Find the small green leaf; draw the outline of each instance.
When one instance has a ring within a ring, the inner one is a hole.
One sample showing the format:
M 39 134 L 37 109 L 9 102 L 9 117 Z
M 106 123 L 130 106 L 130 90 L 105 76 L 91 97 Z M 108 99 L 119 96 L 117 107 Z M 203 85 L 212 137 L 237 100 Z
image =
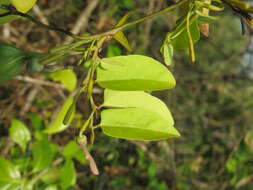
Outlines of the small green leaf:
M 117 41 L 121 44 L 121 45 L 127 49 L 127 51 L 131 52 L 132 50 L 130 45 L 124 33 L 122 32 L 118 32 L 112 37 Z
M 131 12 L 126 13 L 118 22 L 115 26 L 116 27 L 122 26 L 122 25 L 126 23 L 126 22 L 129 18 L 132 14 L 133 16 L 134 11 L 129 11 Z
M 174 121 L 170 112 L 167 107 L 162 101 L 155 97 L 147 93 L 140 91 L 117 91 L 106 89 L 104 92 L 104 101 L 103 106 L 114 108 L 141 108 L 148 111 L 153 112 L 160 115 L 163 119 L 167 120 L 168 124 L 172 126 L 174 125 Z
M 73 104 L 74 99 L 73 97 L 69 97 L 65 102 L 60 110 L 56 116 L 52 121 L 48 128 L 45 130 L 43 131 L 46 133 L 51 134 L 60 132 L 66 129 L 70 124 L 74 117 L 75 113 L 75 108 L 74 108 L 72 113 L 69 119 L 67 124 L 64 124 L 63 122 L 67 113 L 69 109 Z
M 70 187 L 75 185 L 76 181 L 76 173 L 73 161 L 71 160 L 66 160 L 66 162 L 65 162 L 63 167 L 60 171 L 60 175 L 59 177 L 61 186 L 63 190 L 64 190 Z
M 1 157 L 0 158 L 0 189 L 10 189 L 16 186 L 18 186 L 19 183 L 21 183 L 21 176 L 19 170 L 17 170 L 11 162 Z
M 171 43 L 175 50 L 176 49 L 188 49 L 189 47 L 189 41 L 186 27 L 186 23 L 176 28 L 176 30 L 172 33 L 175 34 L 180 31 L 183 30 L 177 37 L 171 40 Z M 190 25 L 189 29 L 192 39 L 193 43 L 196 43 L 200 38 L 200 34 L 197 21 L 195 21 Z
M 77 83 L 77 79 L 76 75 L 73 70 L 67 69 L 66 70 L 62 70 L 47 74 L 48 77 L 55 81 L 58 81 L 62 83 L 69 91 L 73 91 L 75 88 Z
M 131 55 L 127 56 L 120 56 L 108 58 L 101 59 L 101 66 L 97 68 L 97 82 L 101 87 L 108 88 L 114 90 L 132 91 L 143 90 L 161 90 L 175 87 L 176 82 L 173 76 L 167 68 L 159 62 L 152 58 L 140 55 Z
M 173 54 L 173 46 L 170 44 L 164 44 L 162 48 L 162 52 L 165 64 L 168 66 L 170 66 L 172 62 Z
M 24 123 L 18 120 L 14 119 L 12 119 L 11 124 L 11 128 L 10 126 L 9 132 L 11 139 L 19 145 L 20 145 L 23 150 L 25 150 L 26 147 L 28 142 L 31 140 L 31 136 L 30 132 L 27 127 Z
M 27 12 L 33 7 L 37 0 L 11 0 L 12 3 L 15 8 L 19 11 L 23 13 L 26 13 Z
M 171 137 L 180 136 L 177 130 L 170 124 L 165 119 L 155 112 L 148 111 L 141 108 L 125 108 L 121 109 L 109 109 L 102 111 L 101 116 L 101 121 L 100 125 L 104 133 L 109 136 L 120 138 L 136 140 L 159 140 L 166 139 Z
M 83 152 L 80 148 L 76 143 L 75 141 L 70 141 L 64 148 L 63 153 L 62 151 L 63 156 L 67 159 L 71 159 L 73 158 L 77 159 L 80 163 L 84 163 L 86 159 L 85 158 Z
M 56 145 L 52 144 L 51 145 L 47 139 L 43 139 L 34 143 L 32 148 L 33 162 L 32 161 L 33 168 L 33 172 L 37 172 L 42 170 L 50 166 L 53 160 L 57 150 Z

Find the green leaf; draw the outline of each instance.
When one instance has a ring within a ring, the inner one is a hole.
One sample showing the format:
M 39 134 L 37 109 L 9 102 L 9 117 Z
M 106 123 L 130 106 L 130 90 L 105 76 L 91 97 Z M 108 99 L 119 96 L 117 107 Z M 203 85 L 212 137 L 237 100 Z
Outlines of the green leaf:
M 63 167 L 60 171 L 60 177 L 59 175 L 60 183 L 63 190 L 64 188 L 64 190 L 70 187 L 75 185 L 76 181 L 76 173 L 73 161 L 71 160 L 66 160 L 66 161 Z
M 73 91 L 75 88 L 77 83 L 77 79 L 76 75 L 73 70 L 67 69 L 66 70 L 62 70 L 47 74 L 47 76 L 53 80 L 58 82 L 58 81 L 62 83 L 69 91 Z
M 183 30 L 177 37 L 171 40 L 171 42 L 172 46 L 176 49 L 188 49 L 189 47 L 189 41 L 186 26 L 186 24 L 184 24 L 175 29 L 176 30 L 172 33 L 175 34 L 179 32 L 179 31 Z M 189 28 L 193 43 L 196 43 L 200 38 L 200 34 L 197 21 L 194 21 L 190 26 Z
M 147 93 L 140 91 L 117 91 L 106 89 L 104 93 L 104 101 L 103 106 L 114 108 L 126 108 L 124 109 L 112 109 L 104 110 L 101 115 L 102 118 L 101 125 L 104 133 L 110 136 L 121 138 L 140 140 L 156 140 L 168 138 L 174 136 L 179 136 L 179 134 L 173 126 L 174 122 L 170 112 L 167 107 L 162 101 L 155 97 Z
M 127 51 L 131 52 L 132 50 L 130 45 L 124 33 L 120 31 L 121 32 L 117 32 L 113 37 L 116 41 L 118 41 L 121 45 L 127 49 Z
M 34 143 L 32 148 L 33 162 L 32 161 L 33 168 L 33 172 L 37 172 L 42 170 L 50 166 L 53 160 L 57 150 L 56 145 L 52 144 L 51 145 L 47 139 L 43 139 Z
M 72 105 L 74 101 L 74 98 L 70 97 L 65 101 L 65 102 L 56 116 L 52 121 L 48 128 L 45 130 L 43 131 L 46 133 L 51 134 L 60 132 L 66 129 L 70 124 L 74 117 L 75 113 L 75 108 L 71 115 L 69 120 L 67 124 L 64 124 L 63 122 L 67 113 L 69 109 Z
M 73 158 L 77 159 L 80 163 L 84 163 L 86 160 L 84 156 L 83 152 L 79 146 L 77 145 L 75 141 L 70 141 L 64 148 L 63 153 L 62 151 L 63 156 L 67 159 L 71 159 Z
M 17 170 L 11 162 L 1 157 L 0 158 L 0 188 L 1 190 L 8 189 L 12 189 L 14 187 L 19 186 L 19 185 L 21 182 L 21 176 L 19 170 Z
M 109 136 L 120 138 L 136 140 L 159 140 L 166 139 L 171 137 L 180 136 L 178 132 L 173 126 L 168 123 L 168 120 L 166 120 L 157 113 L 155 112 L 148 111 L 144 109 L 140 108 L 125 108 L 121 109 L 109 109 L 102 111 L 101 116 L 101 121 L 100 125 L 104 133 Z
M 170 66 L 172 62 L 173 54 L 173 46 L 170 44 L 164 44 L 162 48 L 162 52 L 165 64 L 168 66 Z
M 16 19 L 17 18 L 19 17 L 17 16 L 3 16 L 5 17 L 0 17 L 0 25 L 4 24 Z M 11 0 L 0 0 L 0 4 L 3 5 L 7 5 L 11 4 Z M 0 14 L 6 13 L 7 11 L 7 10 L 0 8 Z
M 33 128 L 37 131 L 41 131 L 43 127 L 43 123 L 42 119 L 40 115 L 35 113 L 29 113 L 28 116 L 32 124 Z
M 15 8 L 19 11 L 23 13 L 26 13 L 27 12 L 33 7 L 37 0 L 11 0 L 12 3 Z
M 168 124 L 172 126 L 174 125 L 174 121 L 170 112 L 167 107 L 162 101 L 155 97 L 147 93 L 140 91 L 117 91 L 106 89 L 104 92 L 104 101 L 103 106 L 115 108 L 141 108 L 146 111 L 153 112 L 157 114 L 165 120 L 167 120 Z
M 31 136 L 30 132 L 27 127 L 24 123 L 18 120 L 14 119 L 12 119 L 11 124 L 11 128 L 10 126 L 9 132 L 11 139 L 19 145 L 20 145 L 23 150 L 25 150 L 26 147 L 28 142 L 31 140 Z
M 22 68 L 25 63 L 24 59 L 27 57 L 26 53 L 20 50 L 13 46 L 8 44 L 0 43 L 0 82 L 4 82 L 14 77 L 19 74 L 22 70 Z
M 132 91 L 143 90 L 161 90 L 171 88 L 175 86 L 176 82 L 173 76 L 167 68 L 159 62 L 152 58 L 140 55 L 130 55 L 128 56 L 118 56 L 109 58 L 105 58 L 101 60 L 101 66 L 97 68 L 97 80 L 98 84 L 102 87 L 107 88 L 114 90 Z

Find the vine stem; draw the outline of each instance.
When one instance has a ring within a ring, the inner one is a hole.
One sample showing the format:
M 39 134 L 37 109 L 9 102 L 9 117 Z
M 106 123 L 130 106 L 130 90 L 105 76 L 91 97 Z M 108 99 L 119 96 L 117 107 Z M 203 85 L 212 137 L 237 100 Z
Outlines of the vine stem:
M 155 12 L 136 20 L 123 25 L 112 29 L 108 31 L 102 33 L 89 36 L 79 36 L 72 33 L 68 31 L 58 27 L 54 25 L 48 25 L 41 22 L 36 19 L 30 15 L 25 13 L 22 13 L 16 10 L 13 6 L 9 5 L 2 5 L 1 7 L 7 10 L 8 10 L 8 12 L 1 15 L 0 13 L 0 16 L 17 15 L 28 19 L 39 26 L 45 28 L 59 32 L 60 32 L 73 38 L 77 40 L 94 40 L 98 39 L 102 37 L 111 36 L 117 33 L 118 32 L 123 30 L 131 26 L 138 24 L 154 17 L 156 17 L 174 9 L 178 7 L 184 3 L 188 1 L 189 0 L 180 0 L 180 1 L 174 4 L 159 11 Z

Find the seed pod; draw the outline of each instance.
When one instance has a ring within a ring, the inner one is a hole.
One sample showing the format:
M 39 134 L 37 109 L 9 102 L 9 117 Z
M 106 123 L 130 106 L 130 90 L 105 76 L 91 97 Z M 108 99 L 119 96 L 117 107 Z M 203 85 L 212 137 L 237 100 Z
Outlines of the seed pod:
M 38 57 L 32 57 L 27 64 L 27 71 L 30 72 L 34 73 L 35 72 L 39 72 L 43 71 L 44 67 L 44 65 L 40 64 L 39 61 Z

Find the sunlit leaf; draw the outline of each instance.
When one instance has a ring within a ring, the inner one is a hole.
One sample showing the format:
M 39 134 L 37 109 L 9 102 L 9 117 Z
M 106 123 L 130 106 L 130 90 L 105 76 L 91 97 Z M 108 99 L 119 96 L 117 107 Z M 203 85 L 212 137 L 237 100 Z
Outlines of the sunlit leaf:
M 73 70 L 69 69 L 65 69 L 67 70 L 61 70 L 51 73 L 47 74 L 48 77 L 55 81 L 58 81 L 62 83 L 69 91 L 73 91 L 75 88 L 77 83 L 77 79 L 76 75 Z
M 101 126 L 104 133 L 109 136 L 120 138 L 136 140 L 159 140 L 166 139 L 171 137 L 180 136 L 177 130 L 166 120 L 157 113 L 149 111 L 139 108 L 124 108 L 120 109 L 109 109 L 102 111 L 101 116 L 101 122 L 100 126 Z
M 20 145 L 23 150 L 25 150 L 26 147 L 28 142 L 31 140 L 31 136 L 30 132 L 27 127 L 24 123 L 18 120 L 14 119 L 12 119 L 11 124 L 11 128 L 10 126 L 9 132 L 11 139 L 19 145 Z
M 168 124 L 172 126 L 174 125 L 174 122 L 170 112 L 167 107 L 162 101 L 155 97 L 147 93 L 140 91 L 117 91 L 106 89 L 104 93 L 104 101 L 103 105 L 107 107 L 116 108 L 141 108 L 150 112 L 153 112 L 160 115 L 163 119 L 167 120 Z
M 15 8 L 19 11 L 23 13 L 26 13 L 27 12 L 33 7 L 37 0 L 11 0 L 12 3 Z
M 64 188 L 64 190 L 70 187 L 71 186 L 75 185 L 76 181 L 76 173 L 73 161 L 71 160 L 66 160 L 66 162 L 65 162 L 63 167 L 60 171 L 60 177 L 59 175 L 60 183 L 63 190 Z
M 45 130 L 43 131 L 46 133 L 51 134 L 60 132 L 66 129 L 70 124 L 73 119 L 73 118 L 75 114 L 75 108 L 73 112 L 72 112 L 67 124 L 64 124 L 63 122 L 67 113 L 69 109 L 72 105 L 74 100 L 72 97 L 69 97 L 65 102 L 61 108 L 56 116 L 49 125 L 49 127 Z
M 175 86 L 176 82 L 173 76 L 167 68 L 159 62 L 152 58 L 140 55 L 131 55 L 127 56 L 120 56 L 108 58 L 101 59 L 101 66 L 97 68 L 97 83 L 102 87 L 117 90 L 133 91 L 140 90 L 159 90 L 171 88 Z

